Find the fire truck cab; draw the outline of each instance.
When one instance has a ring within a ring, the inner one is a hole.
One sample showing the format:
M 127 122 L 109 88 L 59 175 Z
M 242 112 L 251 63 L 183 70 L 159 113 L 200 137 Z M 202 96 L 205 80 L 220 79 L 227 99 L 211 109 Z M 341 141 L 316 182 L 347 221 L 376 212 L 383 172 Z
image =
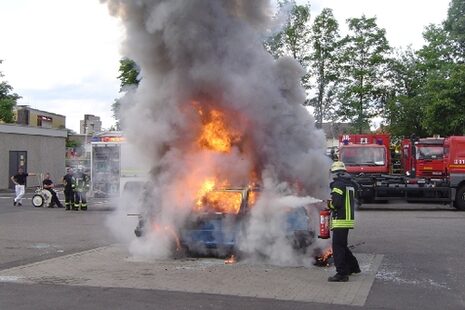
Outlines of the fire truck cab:
M 340 161 L 344 162 L 348 172 L 352 174 L 362 173 L 367 174 L 387 174 L 390 170 L 390 154 L 389 149 L 390 139 L 388 134 L 349 134 L 340 136 L 339 159 Z
M 446 175 L 444 157 L 444 146 L 445 138 L 441 137 L 428 137 L 430 138 L 410 139 L 404 139 L 402 142 L 402 153 L 401 159 L 404 170 L 407 175 L 414 178 L 435 179 L 444 179 Z
M 339 137 L 339 160 L 344 162 L 348 173 L 352 174 L 359 185 L 357 196 L 360 201 L 370 202 L 374 200 L 375 192 L 375 179 L 382 175 L 388 175 L 391 169 L 390 138 L 388 134 L 344 134 Z

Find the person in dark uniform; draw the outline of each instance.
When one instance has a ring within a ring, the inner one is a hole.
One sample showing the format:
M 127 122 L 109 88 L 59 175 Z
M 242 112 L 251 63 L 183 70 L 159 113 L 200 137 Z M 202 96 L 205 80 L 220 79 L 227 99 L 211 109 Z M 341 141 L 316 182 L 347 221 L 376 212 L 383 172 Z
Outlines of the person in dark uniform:
M 87 210 L 87 201 L 86 194 L 90 187 L 90 176 L 82 169 L 84 168 L 80 168 L 75 176 L 75 185 L 74 189 L 75 195 L 74 201 L 73 210 L 76 211 L 80 210 L 85 211 Z
M 28 173 L 24 171 L 23 167 L 19 167 L 17 175 L 11 176 L 11 180 L 15 185 L 15 190 L 16 198 L 15 196 L 13 205 L 16 206 L 22 206 L 22 199 L 25 193 L 25 190 L 26 180 L 28 176 L 34 176 L 37 174 L 33 173 Z
M 336 275 L 329 277 L 327 281 L 334 282 L 348 282 L 350 274 L 362 272 L 361 271 L 357 260 L 348 247 L 348 235 L 349 229 L 354 229 L 354 220 L 355 192 L 357 187 L 355 183 L 347 172 L 343 162 L 337 161 L 332 164 L 331 169 L 333 176 L 333 181 L 330 185 L 331 191 L 331 199 L 328 205 L 332 212 L 331 229 L 333 233 L 332 238 L 332 246 L 334 261 L 336 269 Z
M 49 191 L 51 195 L 52 196 L 50 205 L 47 207 L 52 208 L 53 208 L 55 204 L 56 204 L 58 208 L 64 208 L 64 207 L 58 198 L 57 194 L 54 189 L 54 184 L 52 180 L 51 181 L 51 177 L 50 173 L 46 172 L 44 177 L 43 184 L 43 188 Z
M 71 207 L 74 206 L 74 195 L 75 179 L 74 175 L 73 170 L 72 168 L 67 168 L 67 173 L 63 178 L 64 189 L 65 201 L 65 210 L 71 210 Z

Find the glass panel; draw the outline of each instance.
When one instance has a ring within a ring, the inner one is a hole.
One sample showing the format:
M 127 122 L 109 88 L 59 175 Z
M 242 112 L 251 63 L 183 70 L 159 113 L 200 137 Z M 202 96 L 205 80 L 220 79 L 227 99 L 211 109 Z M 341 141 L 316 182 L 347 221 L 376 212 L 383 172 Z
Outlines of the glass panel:
M 346 165 L 351 166 L 369 165 L 376 166 L 381 166 L 385 165 L 386 159 L 385 149 L 378 147 L 348 147 L 340 149 L 340 158 Z
M 416 149 L 416 159 L 442 159 L 444 154 L 444 148 L 441 146 L 417 146 Z

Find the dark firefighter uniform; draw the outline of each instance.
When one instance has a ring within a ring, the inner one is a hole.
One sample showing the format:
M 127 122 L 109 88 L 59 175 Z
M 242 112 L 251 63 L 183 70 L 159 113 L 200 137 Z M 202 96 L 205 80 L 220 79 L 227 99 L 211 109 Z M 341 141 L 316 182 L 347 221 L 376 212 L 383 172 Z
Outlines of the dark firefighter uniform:
M 71 210 L 71 207 L 74 206 L 74 194 L 75 180 L 73 172 L 71 168 L 69 168 L 66 175 L 63 178 L 64 187 L 65 203 L 65 210 Z
M 331 168 L 331 172 L 335 174 L 333 182 L 330 184 L 331 192 L 331 199 L 329 206 L 332 211 L 331 230 L 333 231 L 332 244 L 334 261 L 336 268 L 336 275 L 328 278 L 329 282 L 344 282 L 348 281 L 348 276 L 353 273 L 360 273 L 359 263 L 348 247 L 348 235 L 349 229 L 354 229 L 354 217 L 355 195 L 356 185 L 349 174 L 346 173 L 346 169 L 344 163 L 340 162 L 334 162 Z
M 90 187 L 90 178 L 86 173 L 82 172 L 78 172 L 76 175 L 75 180 L 75 189 L 74 187 L 75 195 L 73 210 L 77 211 L 80 209 L 84 211 L 87 210 L 87 203 L 86 194 Z

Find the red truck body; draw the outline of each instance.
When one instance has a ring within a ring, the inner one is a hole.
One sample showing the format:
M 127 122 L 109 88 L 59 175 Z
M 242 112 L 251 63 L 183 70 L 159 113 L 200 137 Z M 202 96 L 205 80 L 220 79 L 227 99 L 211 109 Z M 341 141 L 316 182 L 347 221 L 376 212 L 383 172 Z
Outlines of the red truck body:
M 346 166 L 348 172 L 352 174 L 364 173 L 367 174 L 389 174 L 391 161 L 389 148 L 390 144 L 390 137 L 386 134 L 347 134 L 339 136 L 339 158 Z
M 465 211 L 465 136 L 452 136 L 445 139 L 444 144 L 444 160 L 445 170 L 450 188 L 450 196 L 454 206 L 455 207 L 460 210 Z
M 465 136 L 452 136 L 445 139 L 444 146 L 444 163 L 446 172 L 448 176 L 457 175 L 465 175 Z
M 392 175 L 391 170 L 390 136 L 385 134 L 370 134 L 362 135 L 340 135 L 339 160 L 345 163 L 348 172 L 354 175 L 354 179 L 359 185 L 358 198 L 362 203 L 379 201 L 398 200 L 406 200 L 410 202 L 432 202 L 449 203 L 458 209 L 465 211 L 465 136 L 453 136 L 446 138 L 436 137 L 416 139 L 404 139 L 401 144 L 401 153 L 400 159 L 403 173 Z
M 416 140 L 413 148 L 411 139 L 404 139 L 401 143 L 402 150 L 401 159 L 402 165 L 404 172 L 408 172 L 409 175 L 419 178 L 425 178 L 429 179 L 436 178 L 446 178 L 446 172 L 444 158 L 444 145 L 445 139 L 441 137 L 430 137 L 428 138 L 421 138 Z

